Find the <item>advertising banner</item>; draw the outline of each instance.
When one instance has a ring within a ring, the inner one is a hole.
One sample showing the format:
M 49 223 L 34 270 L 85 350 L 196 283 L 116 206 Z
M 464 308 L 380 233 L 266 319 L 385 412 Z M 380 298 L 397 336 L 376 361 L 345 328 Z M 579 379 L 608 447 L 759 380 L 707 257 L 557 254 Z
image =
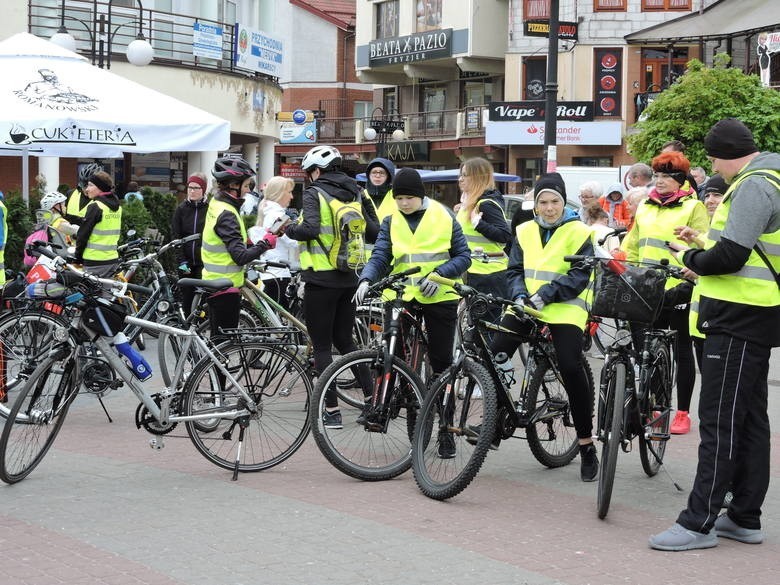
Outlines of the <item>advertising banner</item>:
M 220 27 L 199 22 L 193 23 L 193 56 L 215 59 L 222 59 L 222 51 L 223 29 Z
M 621 121 L 589 122 L 558 121 L 556 142 L 558 146 L 567 145 L 620 145 L 622 140 L 622 125 Z M 544 124 L 539 122 L 495 122 L 487 121 L 485 143 L 489 145 L 544 145 Z
M 236 45 L 234 49 L 234 62 L 236 66 L 275 77 L 281 77 L 284 51 L 282 40 L 262 31 L 236 23 Z
M 622 48 L 596 48 L 594 52 L 594 103 L 596 116 L 607 116 L 622 117 L 622 62 L 623 52 Z

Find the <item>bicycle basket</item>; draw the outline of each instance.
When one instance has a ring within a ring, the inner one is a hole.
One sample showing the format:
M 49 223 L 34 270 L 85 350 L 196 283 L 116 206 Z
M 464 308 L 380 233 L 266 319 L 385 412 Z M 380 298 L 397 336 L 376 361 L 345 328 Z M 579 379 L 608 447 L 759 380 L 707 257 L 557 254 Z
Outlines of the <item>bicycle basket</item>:
M 650 267 L 630 266 L 626 265 L 626 271 L 619 275 L 600 262 L 596 266 L 594 286 L 594 298 L 591 309 L 591 314 L 601 317 L 620 319 L 650 324 L 655 320 L 663 300 L 666 277 L 663 271 Z
M 124 319 L 127 314 L 127 308 L 123 305 L 116 303 L 112 303 L 105 299 L 97 299 L 95 304 L 88 307 L 82 312 L 82 321 L 89 329 L 98 333 L 103 336 L 113 336 L 122 331 L 124 324 Z

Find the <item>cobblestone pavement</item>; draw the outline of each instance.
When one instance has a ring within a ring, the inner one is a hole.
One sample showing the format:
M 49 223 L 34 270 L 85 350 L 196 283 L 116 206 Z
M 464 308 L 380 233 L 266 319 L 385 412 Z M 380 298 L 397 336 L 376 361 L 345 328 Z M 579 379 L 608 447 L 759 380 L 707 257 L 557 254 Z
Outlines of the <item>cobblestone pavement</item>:
M 118 390 L 105 400 L 115 421 L 110 425 L 93 397 L 78 398 L 52 450 L 28 479 L 13 486 L 0 486 L 0 548 L 3 552 L 0 585 L 328 585 L 473 583 L 527 585 L 722 585 L 730 583 L 769 585 L 780 583 L 779 435 L 773 434 L 773 480 L 764 510 L 765 543 L 758 546 L 722 540 L 716 549 L 685 553 L 658 553 L 647 548 L 647 537 L 670 526 L 685 503 L 695 469 L 698 432 L 672 439 L 666 454 L 667 469 L 686 492 L 678 493 L 664 473 L 650 479 L 643 474 L 637 451 L 620 455 L 612 506 L 605 522 L 595 516 L 596 483 L 584 484 L 578 478 L 578 462 L 560 470 L 547 470 L 535 462 L 523 440 L 506 441 L 498 452 L 491 452 L 477 480 L 462 494 L 445 503 L 427 499 L 418 491 L 410 472 L 389 482 L 365 483 L 347 477 L 328 465 L 310 438 L 290 460 L 266 472 L 241 475 L 237 481 L 199 456 L 181 428 L 160 452 L 148 448 L 148 435 L 133 426 L 134 400 L 127 390 Z M 769 404 L 773 421 L 779 413 L 780 360 L 774 354 Z

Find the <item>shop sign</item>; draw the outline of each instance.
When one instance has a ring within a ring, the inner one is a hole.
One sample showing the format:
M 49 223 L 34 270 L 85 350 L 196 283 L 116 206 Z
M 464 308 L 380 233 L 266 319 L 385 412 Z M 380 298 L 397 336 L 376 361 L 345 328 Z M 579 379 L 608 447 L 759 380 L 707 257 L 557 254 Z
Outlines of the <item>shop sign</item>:
M 383 144 L 377 144 L 377 155 L 388 159 L 394 162 L 404 162 L 429 161 L 429 141 L 402 141 L 400 142 L 387 142 Z
M 556 144 L 560 146 L 571 145 L 620 145 L 622 141 L 622 121 L 591 122 L 561 121 L 557 125 Z M 545 128 L 543 123 L 535 122 L 494 122 L 488 121 L 486 125 L 485 144 L 490 145 L 544 145 Z
M 490 102 L 488 108 L 490 121 L 545 121 L 545 113 L 546 101 L 523 101 L 521 102 Z M 593 120 L 594 112 L 593 102 L 558 102 L 556 108 L 556 120 L 589 121 Z
M 443 58 L 452 56 L 452 29 L 441 29 L 411 35 L 374 40 L 369 43 L 369 63 L 371 67 L 408 63 L 418 61 Z
M 524 36 L 546 37 L 549 38 L 550 25 L 548 20 L 528 20 L 524 22 Z M 578 38 L 578 22 L 569 22 L 559 21 L 558 38 L 561 40 L 572 40 L 576 41 Z
M 299 181 L 304 181 L 306 178 L 306 174 L 301 167 L 300 163 L 280 163 L 280 176 L 291 179 Z
M 622 48 L 599 48 L 594 50 L 594 73 L 595 77 L 594 86 L 595 90 L 594 94 L 595 116 L 621 117 L 622 113 Z

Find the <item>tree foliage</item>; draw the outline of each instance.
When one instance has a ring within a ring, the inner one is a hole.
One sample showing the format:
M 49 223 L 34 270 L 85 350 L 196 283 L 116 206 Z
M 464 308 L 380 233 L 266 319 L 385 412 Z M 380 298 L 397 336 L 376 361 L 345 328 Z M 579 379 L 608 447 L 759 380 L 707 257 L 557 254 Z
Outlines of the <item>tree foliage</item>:
M 637 133 L 628 137 L 629 150 L 637 160 L 648 162 L 659 153 L 663 144 L 670 140 L 679 140 L 687 146 L 686 155 L 694 166 L 709 168 L 702 142 L 712 125 L 721 119 L 731 117 L 739 118 L 752 130 L 759 150 L 780 152 L 780 91 L 762 87 L 757 76 L 744 74 L 740 69 L 727 67 L 728 55 L 717 55 L 712 69 L 695 59 L 688 63 L 686 72 L 670 87 L 661 93 L 644 112 L 643 119 L 634 126 Z

